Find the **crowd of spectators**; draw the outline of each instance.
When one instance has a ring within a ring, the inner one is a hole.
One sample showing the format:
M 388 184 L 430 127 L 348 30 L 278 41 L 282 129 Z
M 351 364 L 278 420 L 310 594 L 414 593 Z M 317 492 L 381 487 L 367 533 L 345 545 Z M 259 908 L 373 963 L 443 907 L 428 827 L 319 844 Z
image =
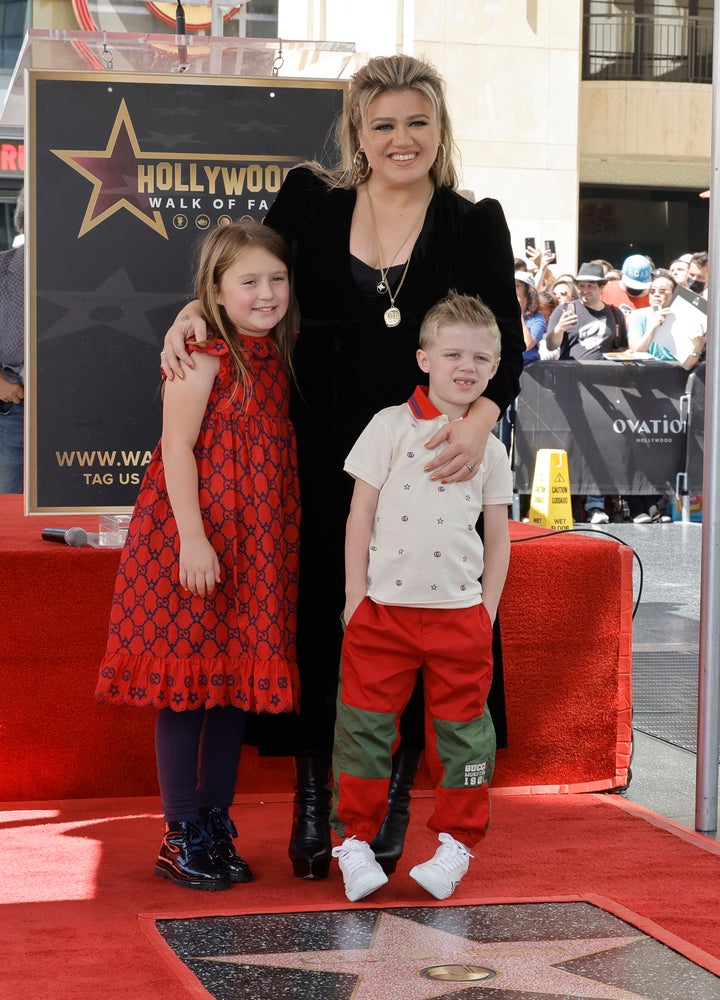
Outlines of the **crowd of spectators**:
M 526 349 L 524 353 L 525 365 L 551 360 L 597 360 L 627 352 L 633 357 L 675 362 L 690 371 L 705 360 L 706 328 L 702 310 L 692 308 L 693 297 L 707 299 L 708 255 L 705 251 L 684 254 L 661 267 L 647 255 L 632 252 L 618 268 L 604 258 L 582 262 L 576 274 L 555 274 L 551 267 L 555 262 L 554 255 L 531 246 L 526 249 L 526 260 L 515 258 L 516 293 L 522 310 Z M 665 497 L 587 496 L 574 499 L 576 518 L 598 524 L 631 519 L 639 523 L 670 520 Z

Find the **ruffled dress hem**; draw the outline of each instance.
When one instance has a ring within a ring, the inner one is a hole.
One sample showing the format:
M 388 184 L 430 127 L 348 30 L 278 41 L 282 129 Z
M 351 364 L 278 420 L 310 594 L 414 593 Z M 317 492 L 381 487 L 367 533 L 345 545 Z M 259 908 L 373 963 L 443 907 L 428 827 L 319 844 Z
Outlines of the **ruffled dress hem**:
M 249 657 L 217 657 L 210 660 L 200 657 L 181 658 L 113 653 L 106 655 L 101 664 L 95 698 L 99 702 L 172 709 L 176 711 L 232 706 L 254 713 L 280 714 L 299 710 L 299 675 L 296 663 L 279 658 L 261 662 Z

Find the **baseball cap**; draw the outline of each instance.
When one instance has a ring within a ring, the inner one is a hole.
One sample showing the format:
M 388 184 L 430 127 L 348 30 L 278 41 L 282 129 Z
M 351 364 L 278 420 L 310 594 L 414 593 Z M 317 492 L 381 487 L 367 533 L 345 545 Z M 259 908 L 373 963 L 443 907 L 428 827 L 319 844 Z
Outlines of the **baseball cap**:
M 648 258 L 639 254 L 635 254 L 627 257 L 622 266 L 622 275 L 624 284 L 631 289 L 639 291 L 643 291 L 650 287 L 652 280 L 652 265 Z

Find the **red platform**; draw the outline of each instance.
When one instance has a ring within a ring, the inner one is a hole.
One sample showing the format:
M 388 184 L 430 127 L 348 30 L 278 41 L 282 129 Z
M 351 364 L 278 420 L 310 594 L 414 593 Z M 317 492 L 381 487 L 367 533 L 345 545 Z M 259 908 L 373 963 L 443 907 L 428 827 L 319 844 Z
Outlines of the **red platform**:
M 104 651 L 111 598 L 120 551 L 43 542 L 41 528 L 78 526 L 97 531 L 97 516 L 24 516 L 22 496 L 0 496 L 0 579 L 2 583 L 2 645 L 0 649 L 0 800 L 11 801 L 157 794 L 153 745 L 154 710 L 95 704 L 93 697 L 97 668 Z M 611 540 L 581 534 L 548 532 L 511 521 L 512 552 L 510 570 L 501 606 L 509 747 L 499 751 L 493 787 L 532 791 L 598 791 L 624 786 L 627 782 L 631 743 L 632 558 L 631 550 Z M 251 748 L 244 753 L 237 791 L 285 792 L 292 787 L 292 765 L 288 758 L 258 760 Z

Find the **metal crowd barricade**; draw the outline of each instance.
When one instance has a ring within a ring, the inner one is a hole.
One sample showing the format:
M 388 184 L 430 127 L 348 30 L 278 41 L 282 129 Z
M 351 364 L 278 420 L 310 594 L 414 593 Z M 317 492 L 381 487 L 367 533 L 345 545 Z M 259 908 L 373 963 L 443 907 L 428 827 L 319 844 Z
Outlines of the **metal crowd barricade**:
M 703 485 L 704 450 L 705 384 L 705 365 L 703 364 L 690 373 L 685 392 L 681 398 L 681 413 L 685 430 L 685 457 L 683 467 L 676 477 L 676 493 L 680 506 L 682 521 L 691 521 L 691 496 L 702 493 Z
M 698 465 L 702 476 L 702 406 L 699 399 L 701 383 L 697 378 L 692 404 L 683 401 L 688 393 L 688 373 L 679 365 L 665 362 L 545 361 L 532 363 L 522 373 L 513 434 L 513 465 L 516 491 L 521 494 L 531 493 L 535 455 L 541 449 L 560 449 L 567 452 L 571 485 L 573 494 L 671 494 L 676 488 L 679 472 L 694 482 Z M 688 427 L 692 427 L 692 450 L 688 450 Z

